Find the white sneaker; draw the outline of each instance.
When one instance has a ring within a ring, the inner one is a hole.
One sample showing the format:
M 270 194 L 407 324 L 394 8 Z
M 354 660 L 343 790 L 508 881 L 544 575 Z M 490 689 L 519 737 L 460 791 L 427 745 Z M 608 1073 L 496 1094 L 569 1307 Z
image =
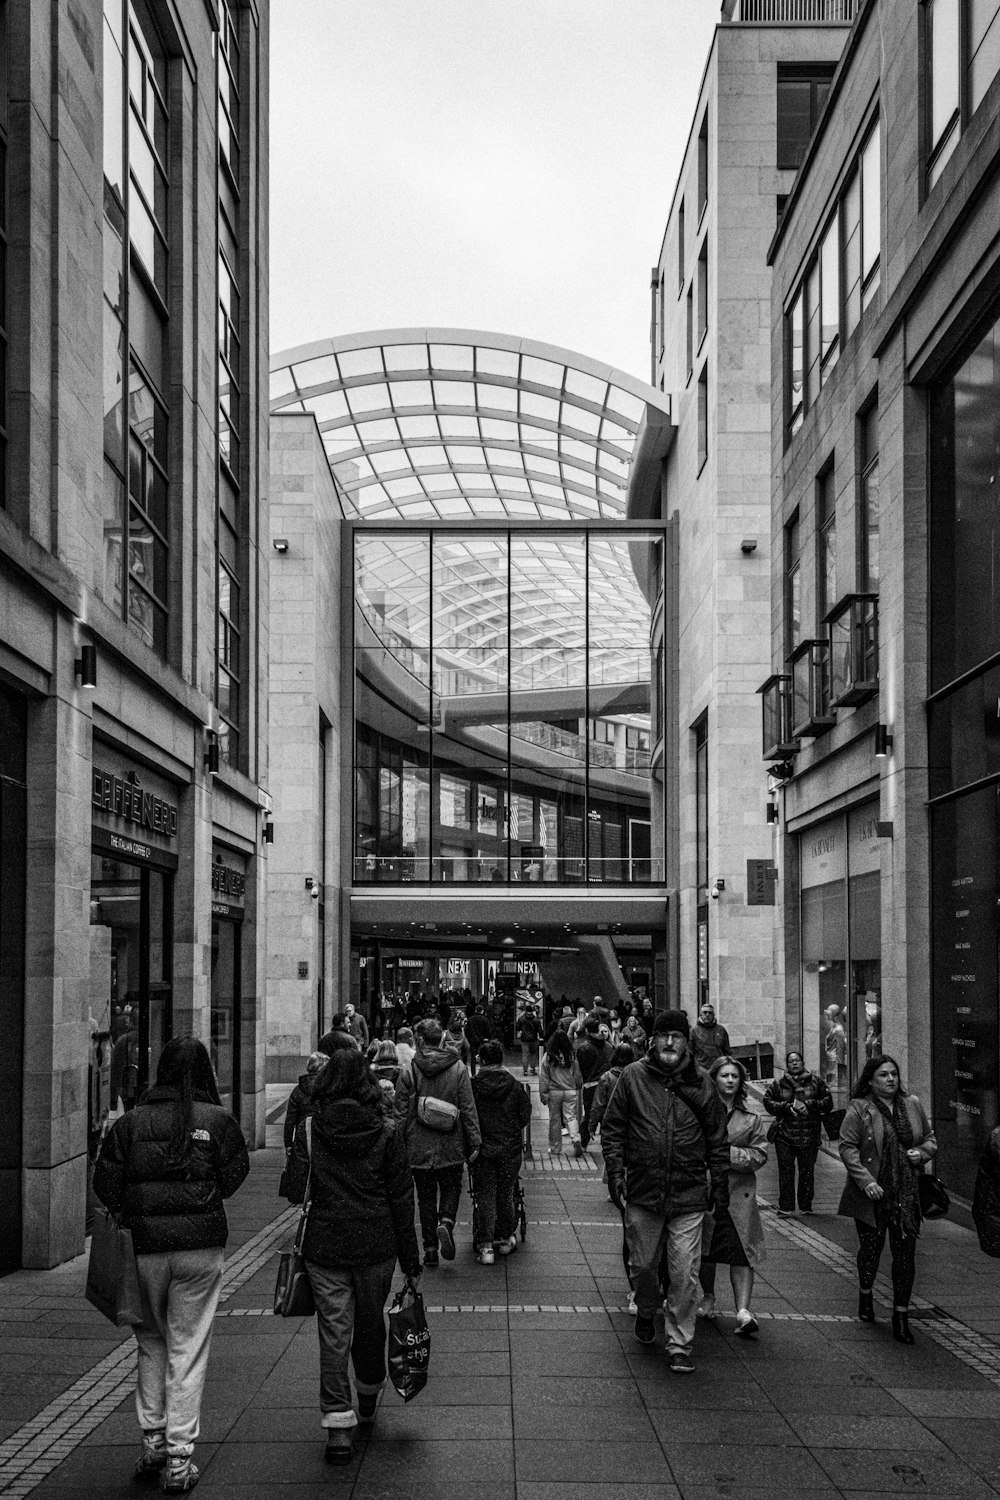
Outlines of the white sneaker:
M 480 1264 L 487 1265 L 491 1265 L 495 1264 L 495 1253 L 491 1244 L 480 1249 L 477 1253 L 476 1259 Z
M 696 1310 L 696 1317 L 707 1320 L 714 1320 L 717 1314 L 716 1298 L 714 1294 L 704 1294 Z
M 516 1234 L 509 1237 L 501 1241 L 497 1247 L 500 1255 L 506 1257 L 516 1252 L 518 1247 Z
M 637 1312 L 637 1307 L 634 1292 L 630 1291 L 627 1304 L 627 1311 L 630 1315 L 635 1316 Z
M 737 1336 L 750 1337 L 759 1331 L 759 1324 L 749 1309 L 743 1308 L 738 1311 L 734 1331 Z

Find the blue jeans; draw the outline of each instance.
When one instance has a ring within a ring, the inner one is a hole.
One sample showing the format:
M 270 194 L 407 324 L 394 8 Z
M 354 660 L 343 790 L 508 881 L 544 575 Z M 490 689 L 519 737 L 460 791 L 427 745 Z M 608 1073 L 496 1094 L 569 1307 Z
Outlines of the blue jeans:
M 325 1428 L 353 1427 L 356 1423 L 348 1369 L 349 1359 L 353 1360 L 356 1386 L 360 1394 L 378 1394 L 386 1379 L 386 1340 L 385 1308 L 390 1292 L 396 1257 L 370 1266 L 330 1268 L 306 1261 L 306 1267 L 316 1304 L 320 1351 L 320 1393 L 321 1425 Z

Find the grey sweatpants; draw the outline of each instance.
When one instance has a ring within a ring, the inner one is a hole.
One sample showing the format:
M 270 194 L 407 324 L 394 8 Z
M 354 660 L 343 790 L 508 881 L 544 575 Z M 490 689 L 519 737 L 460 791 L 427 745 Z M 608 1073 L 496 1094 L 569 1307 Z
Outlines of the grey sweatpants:
M 167 1450 L 169 1457 L 190 1457 L 199 1433 L 200 1408 L 207 1368 L 214 1318 L 221 1288 L 225 1249 L 218 1247 L 137 1255 L 136 1262 L 144 1321 L 134 1329 L 138 1346 L 138 1375 L 135 1404 L 139 1424 L 144 1432 L 165 1431 Z

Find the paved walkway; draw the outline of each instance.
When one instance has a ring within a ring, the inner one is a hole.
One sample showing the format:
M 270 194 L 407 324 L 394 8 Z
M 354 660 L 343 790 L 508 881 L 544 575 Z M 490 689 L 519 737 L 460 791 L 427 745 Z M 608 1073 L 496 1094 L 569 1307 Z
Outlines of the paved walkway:
M 948 1221 L 925 1226 L 919 1251 L 914 1348 L 893 1344 L 887 1322 L 888 1287 L 881 1287 L 880 1321 L 874 1328 L 856 1322 L 852 1224 L 833 1217 L 843 1175 L 838 1161 L 821 1156 L 815 1216 L 784 1220 L 764 1207 L 769 1257 L 754 1300 L 762 1331 L 754 1343 L 734 1339 L 730 1312 L 697 1333 L 694 1376 L 670 1376 L 661 1348 L 645 1349 L 633 1340 L 621 1264 L 621 1229 L 600 1179 L 599 1153 L 581 1163 L 543 1159 L 525 1172 L 528 1242 L 510 1260 L 482 1268 L 471 1259 L 468 1224 L 460 1225 L 458 1259 L 422 1279 L 432 1327 L 431 1377 L 427 1389 L 407 1407 L 387 1389 L 374 1432 L 346 1470 L 327 1468 L 316 1412 L 318 1348 L 313 1324 L 270 1317 L 275 1248 L 287 1240 L 291 1213 L 274 1197 L 282 1153 L 274 1147 L 255 1155 L 250 1181 L 234 1201 L 225 1296 L 217 1322 L 198 1453 L 204 1496 L 301 1500 L 323 1488 L 351 1500 L 683 1500 L 866 1496 L 911 1492 L 930 1500 L 968 1500 L 1000 1494 L 1000 1265 L 981 1256 L 972 1233 Z M 132 1404 L 134 1351 L 82 1299 L 83 1259 L 51 1273 L 16 1273 L 0 1281 L 0 1495 L 103 1500 L 137 1493 L 130 1479 L 137 1441 Z M 763 1204 L 776 1197 L 771 1165 L 759 1177 Z M 727 1277 L 719 1271 L 720 1305 L 729 1309 Z

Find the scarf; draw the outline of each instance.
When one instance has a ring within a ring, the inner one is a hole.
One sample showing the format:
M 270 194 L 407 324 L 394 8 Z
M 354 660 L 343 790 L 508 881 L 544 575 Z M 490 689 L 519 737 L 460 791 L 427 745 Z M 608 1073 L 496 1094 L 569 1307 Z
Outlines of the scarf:
M 881 1209 L 887 1221 L 896 1223 L 904 1234 L 915 1237 L 919 1234 L 920 1213 L 917 1177 L 907 1155 L 914 1142 L 912 1125 L 902 1096 L 898 1091 L 893 1100 L 891 1109 L 880 1099 L 872 1094 L 872 1099 L 883 1119 L 885 1136 L 878 1180 L 884 1191 L 884 1196 L 876 1210 Z

